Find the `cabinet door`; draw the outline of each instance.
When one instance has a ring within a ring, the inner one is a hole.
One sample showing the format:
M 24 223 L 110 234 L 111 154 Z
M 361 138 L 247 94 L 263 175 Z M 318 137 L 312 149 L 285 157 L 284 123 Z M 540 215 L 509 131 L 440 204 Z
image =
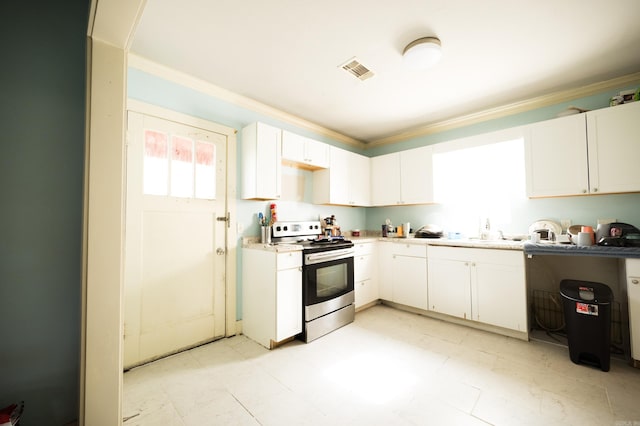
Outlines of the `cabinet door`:
M 318 204 L 329 204 L 359 206 L 370 206 L 370 173 L 369 158 L 335 147 L 330 147 L 330 168 L 313 171 L 313 203 Z
M 400 185 L 400 158 L 399 153 L 392 153 L 371 158 L 371 201 L 373 206 L 394 205 L 401 204 Z
M 438 259 L 428 258 L 428 293 L 429 309 L 433 311 L 465 319 L 471 319 L 471 288 L 470 263 L 466 261 L 462 261 L 446 259 Z
M 473 310 L 473 319 L 480 322 L 527 333 L 526 282 L 524 268 L 524 259 L 520 257 L 516 263 L 504 264 L 477 262 L 472 269 L 473 281 L 472 288 Z
M 433 179 L 432 150 L 431 146 L 418 148 L 400 152 L 400 170 L 401 198 L 402 204 L 424 204 L 433 202 Z
M 346 166 L 349 173 L 348 185 L 349 197 L 349 204 L 356 206 L 369 206 L 371 202 L 370 199 L 370 180 L 371 172 L 370 163 L 371 159 L 365 156 L 353 153 L 348 153 L 348 162 Z
M 631 356 L 634 360 L 640 360 L 640 259 L 626 259 L 627 288 L 630 334 Z
M 393 271 L 392 267 L 393 263 L 393 253 L 392 251 L 394 244 L 390 242 L 380 242 L 378 245 L 378 261 L 376 262 L 379 266 L 377 275 L 378 279 L 378 285 L 380 298 L 384 300 L 391 301 L 393 300 Z
M 589 159 L 589 175 L 592 192 L 603 193 L 631 192 L 640 191 L 640 168 L 637 163 L 640 156 L 640 144 L 638 140 L 640 133 L 640 102 L 636 102 L 588 112 L 587 117 L 587 124 Z
M 329 175 L 329 199 L 331 204 L 337 204 L 346 205 L 350 203 L 349 178 L 349 152 L 341 149 L 332 147 L 330 153 L 330 167 L 328 171 Z M 322 173 L 326 171 L 314 172 L 317 173 Z
M 320 168 L 325 168 L 329 167 L 330 161 L 330 146 L 322 142 L 311 139 L 306 139 L 305 150 L 306 161 L 312 166 Z
M 379 298 L 378 295 L 378 290 L 373 279 L 367 279 L 355 283 L 355 309 L 375 301 Z
M 358 282 L 372 278 L 372 270 L 373 266 L 372 260 L 372 256 L 367 254 L 368 255 L 358 255 L 354 256 L 354 281 Z
M 277 128 L 258 122 L 245 127 L 242 132 L 242 198 L 247 199 L 279 199 L 281 195 L 281 130 Z
M 315 168 L 327 168 L 329 164 L 329 145 L 285 130 L 282 130 L 282 158 L 283 160 L 295 163 L 304 167 Z
M 289 131 L 283 130 L 282 133 L 282 160 L 300 163 L 305 163 L 305 138 Z
M 526 133 L 525 142 L 525 159 L 527 182 L 527 196 L 534 197 L 556 196 L 584 194 L 589 191 L 589 178 L 587 166 L 587 148 L 585 114 L 579 114 L 546 121 L 531 125 Z
M 302 332 L 302 273 L 300 268 L 291 268 L 277 271 L 276 317 L 276 341 L 278 342 Z
M 428 310 L 427 297 L 427 263 L 426 258 L 420 257 L 414 257 L 398 255 L 394 255 L 392 263 L 393 267 L 392 288 L 393 302 L 425 310 Z

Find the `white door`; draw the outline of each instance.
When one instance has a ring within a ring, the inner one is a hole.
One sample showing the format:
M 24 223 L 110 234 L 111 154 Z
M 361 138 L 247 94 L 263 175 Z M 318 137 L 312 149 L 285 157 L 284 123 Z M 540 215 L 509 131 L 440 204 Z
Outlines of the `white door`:
M 125 272 L 124 364 L 127 368 L 225 335 L 225 258 L 226 222 L 220 219 L 226 218 L 226 136 L 197 128 L 129 111 L 128 122 Z

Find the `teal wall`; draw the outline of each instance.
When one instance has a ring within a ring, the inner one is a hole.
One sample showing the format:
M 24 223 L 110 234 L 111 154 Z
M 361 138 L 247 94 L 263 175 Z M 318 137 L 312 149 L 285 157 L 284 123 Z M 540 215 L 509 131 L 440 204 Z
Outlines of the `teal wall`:
M 2 53 L 0 110 L 2 149 L 0 160 L 1 205 L 0 212 L 0 302 L 0 408 L 21 400 L 26 402 L 21 426 L 62 425 L 78 418 L 80 333 L 81 323 L 81 265 L 85 123 L 85 55 L 89 0 L 68 0 L 60 2 L 37 1 L 2 1 L 0 7 L 0 49 Z
M 532 223 L 541 219 L 560 220 L 569 219 L 575 224 L 596 225 L 598 219 L 612 218 L 640 227 L 640 194 L 627 194 L 623 195 L 599 195 L 542 199 L 530 199 L 512 200 L 510 208 L 511 222 L 494 224 L 505 232 L 515 234 L 526 233 Z M 640 80 L 636 85 L 614 89 L 594 95 L 534 110 L 430 135 L 415 138 L 399 143 L 374 148 L 368 151 L 367 155 L 374 156 L 452 140 L 555 118 L 557 114 L 572 106 L 590 110 L 608 107 L 610 97 L 620 91 L 640 87 Z M 431 223 L 439 225 L 447 230 L 469 233 L 468 229 L 477 228 L 475 223 L 456 223 L 455 218 L 460 217 L 460 206 L 452 207 L 436 205 L 425 205 L 421 206 L 397 206 L 378 208 L 369 208 L 367 212 L 367 229 L 378 229 L 389 218 L 393 223 L 410 222 L 414 228 Z M 461 170 L 460 179 L 474 179 Z
M 130 67 L 128 75 L 128 97 L 222 124 L 239 130 L 251 122 L 260 121 L 324 141 L 330 144 L 358 152 L 352 147 L 345 146 L 338 142 L 243 108 Z M 285 168 L 285 174 L 294 174 L 304 181 L 305 190 L 303 199 L 298 201 L 284 200 L 278 201 L 280 220 L 309 220 L 335 213 L 343 229 L 361 229 L 378 230 L 388 217 L 395 224 L 410 221 L 414 227 L 429 223 L 435 223 L 450 230 L 457 230 L 458 224 L 452 221 L 458 214 L 452 207 L 436 205 L 381 207 L 375 208 L 358 208 L 311 205 L 311 172 Z M 570 219 L 575 224 L 595 224 L 598 218 L 613 218 L 640 226 L 640 194 L 623 195 L 605 195 L 532 200 L 527 199 L 513 200 L 510 207 L 512 221 L 495 225 L 508 233 L 526 233 L 530 224 L 541 219 Z M 403 150 L 553 118 L 559 112 L 571 105 L 587 109 L 594 109 L 607 106 L 610 95 L 627 88 L 623 87 L 585 98 L 448 131 L 409 140 L 360 152 L 370 156 Z M 267 212 L 268 202 L 238 200 L 238 222 L 245 229 L 241 236 L 259 236 L 259 231 L 255 217 L 258 211 Z M 238 259 L 238 319 L 242 318 L 241 294 L 242 278 L 242 257 L 240 252 Z M 238 150 L 238 183 L 242 178 L 242 171 L 240 166 L 241 150 Z M 461 172 L 461 179 L 473 179 L 472 175 L 467 177 Z

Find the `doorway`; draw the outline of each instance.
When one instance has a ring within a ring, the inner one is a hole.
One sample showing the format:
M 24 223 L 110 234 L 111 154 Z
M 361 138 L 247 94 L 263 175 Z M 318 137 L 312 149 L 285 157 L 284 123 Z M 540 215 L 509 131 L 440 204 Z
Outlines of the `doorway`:
M 227 334 L 227 283 L 229 223 L 227 154 L 230 132 L 218 132 L 205 127 L 129 110 L 128 123 L 126 181 L 126 207 L 124 281 L 124 339 L 123 362 L 126 369 L 223 337 Z

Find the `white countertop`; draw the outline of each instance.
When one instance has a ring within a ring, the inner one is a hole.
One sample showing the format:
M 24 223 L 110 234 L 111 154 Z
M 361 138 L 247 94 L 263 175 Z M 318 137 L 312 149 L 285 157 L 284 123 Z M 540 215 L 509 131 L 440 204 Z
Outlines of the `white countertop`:
M 524 245 L 524 241 L 501 240 L 460 239 L 436 238 L 417 238 L 411 237 L 407 238 L 397 237 L 378 237 L 376 241 L 399 243 L 432 245 L 458 247 L 496 249 L 519 250 L 523 251 Z M 355 241 L 357 239 L 351 239 Z
M 396 237 L 365 236 L 348 238 L 355 243 L 386 242 L 404 244 L 411 244 L 432 245 L 458 247 L 494 249 L 520 250 L 524 250 L 524 241 L 498 240 L 462 239 L 452 239 L 442 238 L 436 239 L 408 237 L 410 238 Z M 304 248 L 297 244 L 279 244 L 277 245 L 261 243 L 257 237 L 251 238 L 244 238 L 243 244 L 243 248 L 264 250 L 278 252 L 300 251 Z

